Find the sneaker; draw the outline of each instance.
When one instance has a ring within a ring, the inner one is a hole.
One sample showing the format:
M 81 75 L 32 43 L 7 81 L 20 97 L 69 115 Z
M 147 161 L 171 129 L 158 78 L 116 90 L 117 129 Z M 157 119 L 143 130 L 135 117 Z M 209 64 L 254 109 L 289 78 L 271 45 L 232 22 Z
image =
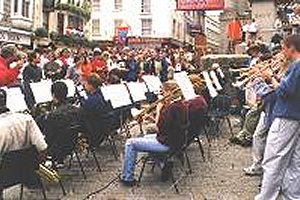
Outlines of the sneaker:
M 245 175 L 250 176 L 259 176 L 263 175 L 263 171 L 262 168 L 255 168 L 251 166 L 249 167 L 243 169 L 243 170 L 245 174 Z
M 167 162 L 162 169 L 162 171 L 161 178 L 162 182 L 166 182 L 167 181 L 171 178 L 173 166 L 173 162 Z

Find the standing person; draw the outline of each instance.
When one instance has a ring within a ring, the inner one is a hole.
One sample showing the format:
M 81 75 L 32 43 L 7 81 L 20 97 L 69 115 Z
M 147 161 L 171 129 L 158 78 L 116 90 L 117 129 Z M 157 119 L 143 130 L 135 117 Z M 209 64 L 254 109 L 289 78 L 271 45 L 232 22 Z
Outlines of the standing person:
M 126 63 L 126 67 L 128 70 L 125 76 L 125 80 L 129 82 L 132 81 L 137 81 L 138 76 L 139 72 L 138 71 L 139 69 L 138 64 L 134 56 L 133 52 L 130 52 L 129 55 L 129 57 Z
M 66 78 L 66 79 L 70 79 L 73 80 L 73 81 L 76 86 L 80 85 L 82 81 L 81 78 L 80 72 L 81 60 L 80 56 L 75 56 L 74 59 L 74 65 L 69 67 L 67 71 Z
M 14 63 L 17 65 L 15 66 L 11 66 L 11 65 L 18 60 L 17 57 L 17 48 L 13 46 L 6 46 L 1 49 L 0 56 L 0 87 L 8 85 L 13 84 L 17 81 L 17 78 L 20 72 L 20 70 L 23 66 L 23 64 L 19 63 Z
M 264 76 L 269 78 L 275 88 L 277 88 L 274 93 L 276 100 L 272 115 L 274 119 L 268 134 L 264 157 L 263 164 L 264 174 L 262 182 L 262 187 L 259 195 L 254 199 L 259 200 L 276 200 L 281 192 L 284 199 L 300 199 L 300 192 L 299 188 L 300 182 L 300 103 L 300 35 L 292 35 L 285 39 L 284 44 L 284 53 L 287 58 L 294 61 L 289 67 L 287 72 L 279 84 L 276 78 L 269 72 L 264 72 Z
M 255 41 L 257 36 L 258 29 L 257 24 L 255 20 L 256 19 L 252 19 L 252 21 L 249 26 L 248 29 L 249 35 L 250 33 L 250 39 L 253 41 Z
M 248 19 L 246 22 L 242 27 L 242 42 L 247 42 L 248 36 L 249 27 L 250 25 Z
M 87 53 L 86 53 L 81 57 L 82 61 L 80 63 L 80 68 L 81 74 L 83 81 L 86 81 L 89 76 L 93 73 L 93 67 L 88 57 Z
M 25 67 L 23 73 L 23 77 L 24 81 L 29 83 L 32 82 L 39 82 L 42 78 L 42 70 L 38 65 L 39 61 L 40 61 L 37 53 L 33 51 L 28 54 L 28 63 Z

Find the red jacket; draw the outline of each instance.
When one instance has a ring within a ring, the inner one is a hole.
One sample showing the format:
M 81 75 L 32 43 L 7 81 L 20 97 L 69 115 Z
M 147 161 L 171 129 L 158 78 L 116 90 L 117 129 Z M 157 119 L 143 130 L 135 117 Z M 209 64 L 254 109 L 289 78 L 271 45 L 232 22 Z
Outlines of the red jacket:
M 9 69 L 4 58 L 0 57 L 0 87 L 9 85 L 15 83 L 19 74 L 19 69 L 15 68 L 11 69 Z
M 100 71 L 105 71 L 106 66 L 107 68 L 106 63 L 106 61 L 102 59 L 95 58 L 92 62 L 93 71 L 95 72 Z

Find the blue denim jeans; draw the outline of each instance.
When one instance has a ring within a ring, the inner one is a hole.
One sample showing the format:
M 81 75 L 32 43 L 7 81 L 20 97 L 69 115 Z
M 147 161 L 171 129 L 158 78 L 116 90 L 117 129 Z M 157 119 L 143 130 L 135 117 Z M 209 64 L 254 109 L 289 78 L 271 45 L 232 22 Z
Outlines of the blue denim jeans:
M 138 152 L 165 152 L 169 150 L 169 147 L 160 143 L 156 138 L 156 134 L 151 134 L 136 138 L 131 138 L 127 140 L 125 146 L 124 159 L 122 175 L 122 180 L 127 181 L 133 181 L 134 179 L 134 173 L 137 156 Z

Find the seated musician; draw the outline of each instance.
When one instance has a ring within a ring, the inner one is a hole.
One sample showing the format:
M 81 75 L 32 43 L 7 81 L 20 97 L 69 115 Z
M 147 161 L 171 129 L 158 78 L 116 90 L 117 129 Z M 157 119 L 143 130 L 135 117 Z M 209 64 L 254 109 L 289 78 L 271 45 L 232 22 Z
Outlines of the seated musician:
M 156 134 L 149 134 L 142 137 L 132 138 L 127 140 L 125 146 L 123 169 L 121 181 L 125 186 L 133 186 L 135 182 L 134 176 L 135 164 L 137 157 L 138 152 L 166 152 L 171 149 L 171 150 L 180 148 L 185 140 L 185 137 L 182 131 L 187 123 L 187 109 L 185 104 L 183 100 L 179 100 L 177 97 L 181 95 L 179 91 L 175 97 L 174 91 L 178 89 L 176 82 L 168 81 L 163 84 L 163 95 L 165 100 L 157 105 L 156 123 L 158 131 Z
M 53 160 L 58 163 L 58 166 L 62 166 L 65 156 L 72 152 L 75 138 L 76 137 L 75 133 L 71 133 L 71 128 L 77 124 L 79 118 L 78 113 L 78 109 L 69 103 L 68 104 L 67 98 L 68 88 L 64 82 L 55 82 L 51 87 L 51 92 L 53 97 L 53 101 L 52 110 L 43 117 L 41 125 L 43 132 L 46 136 L 46 140 L 49 146 L 49 155 L 51 155 Z
M 207 119 L 206 115 L 208 111 L 208 105 L 203 95 L 203 91 L 205 90 L 205 86 L 203 82 L 199 76 L 197 75 L 190 75 L 189 77 L 193 85 L 195 92 L 198 96 L 197 97 L 193 99 L 188 101 L 189 119 L 190 124 L 189 129 L 189 136 L 192 137 L 200 134 L 199 131 L 203 130 L 203 128 L 206 124 L 207 123 Z
M 36 181 L 35 170 L 38 166 L 34 158 L 34 152 L 38 152 L 39 159 L 44 160 L 47 148 L 47 144 L 44 137 L 33 118 L 29 115 L 20 113 L 12 113 L 6 106 L 6 92 L 0 88 L 0 127 L 1 131 L 0 138 L 0 200 L 3 189 L 21 183 L 31 187 L 36 186 L 37 182 Z
M 87 79 L 85 84 L 85 88 L 88 94 L 87 99 L 81 101 L 82 106 L 83 122 L 86 127 L 87 128 L 91 138 L 91 141 L 95 144 L 91 144 L 94 146 L 101 143 L 104 138 L 105 134 L 109 132 L 111 127 L 110 124 L 118 123 L 119 118 L 113 112 L 110 116 L 110 112 L 112 112 L 112 109 L 108 102 L 105 100 L 100 88 L 102 84 L 99 74 L 91 74 Z

